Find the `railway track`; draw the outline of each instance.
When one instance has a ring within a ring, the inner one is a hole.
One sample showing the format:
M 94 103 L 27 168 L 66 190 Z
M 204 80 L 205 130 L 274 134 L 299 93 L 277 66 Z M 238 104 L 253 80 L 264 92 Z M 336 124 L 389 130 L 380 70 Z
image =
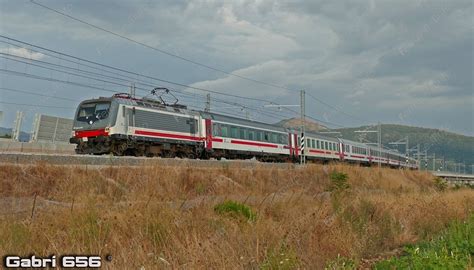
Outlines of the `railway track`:
M 232 165 L 242 167 L 257 167 L 266 166 L 282 168 L 293 168 L 297 165 L 289 163 L 265 163 L 254 160 L 201 160 L 195 159 L 163 158 L 132 157 L 128 156 L 114 156 L 104 155 L 100 156 L 88 155 L 62 154 L 23 153 L 8 152 L 0 153 L 0 163 L 31 165 L 43 162 L 55 165 L 62 165 L 81 166 L 85 165 L 98 166 L 151 166 L 155 165 L 166 166 L 180 166 L 203 167 L 216 167 Z

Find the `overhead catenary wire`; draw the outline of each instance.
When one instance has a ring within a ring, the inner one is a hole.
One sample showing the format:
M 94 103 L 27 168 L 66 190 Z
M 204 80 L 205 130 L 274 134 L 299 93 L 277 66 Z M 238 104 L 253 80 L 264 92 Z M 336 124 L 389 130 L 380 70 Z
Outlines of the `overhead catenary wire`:
M 306 92 L 307 95 L 313 99 L 337 111 L 338 112 L 343 114 L 351 118 L 355 119 L 359 121 L 365 122 L 366 121 L 358 117 L 347 113 L 338 108 L 337 107 L 327 103 L 311 94 L 312 93 Z
M 7 91 L 11 92 L 20 93 L 26 94 L 33 95 L 50 98 L 57 99 L 74 102 L 77 102 L 78 100 L 68 98 L 64 97 L 48 95 L 42 94 L 35 92 L 31 92 L 23 90 L 10 88 L 2 87 L 0 87 L 0 91 Z
M 221 91 L 214 90 L 197 87 L 189 85 L 183 83 L 175 82 L 147 75 L 136 73 L 138 72 L 129 71 L 124 69 L 111 66 L 75 56 L 57 51 L 49 49 L 16 39 L 12 38 L 2 35 L 0 37 L 9 40 L 29 46 L 37 48 L 75 59 L 114 70 L 138 76 L 145 78 L 154 80 L 165 83 L 182 87 L 215 94 L 225 96 L 243 99 L 270 103 L 279 105 L 272 101 L 267 100 L 259 98 L 248 97 L 236 95 L 234 94 L 224 93 Z
M 55 106 L 50 105 L 32 104 L 28 104 L 18 103 L 8 102 L 0 101 L 0 104 L 5 104 L 9 105 L 22 106 L 41 107 L 50 108 L 62 109 L 66 109 L 70 110 L 72 109 L 71 107 Z
M 81 58 L 66 54 L 56 51 L 45 48 L 21 41 L 0 35 L 1 37 L 23 44 L 39 48 L 43 50 L 47 50 L 64 56 L 69 57 L 83 61 L 89 62 L 98 65 L 128 73 L 139 76 L 146 77 L 160 81 L 168 83 L 170 82 L 161 79 L 144 75 L 117 68 L 102 64 L 92 61 Z M 225 96 L 238 98 L 255 101 L 266 102 L 274 104 L 278 104 L 277 103 L 270 101 L 262 99 L 254 98 L 239 96 L 231 94 L 222 93 L 207 89 L 203 89 L 177 83 L 171 82 L 173 84 L 184 87 L 202 91 L 209 92 Z M 143 85 L 153 86 L 157 86 L 155 85 L 145 84 L 138 80 Z M 14 46 L 22 47 L 14 44 L 7 42 Z M 64 66 L 55 64 L 54 65 L 63 67 Z M 296 113 L 296 111 L 290 110 L 291 112 Z M 105 70 L 101 69 L 102 71 L 111 72 Z M 81 64 L 82 63 L 74 62 L 77 64 Z M 39 51 L 35 52 L 43 53 Z M 37 59 L 32 61 L 38 61 Z M 76 70 L 78 69 L 72 68 Z M 63 71 L 58 71 L 61 72 Z
M 133 75 L 135 76 L 147 78 L 154 80 L 184 87 L 200 91 L 213 93 L 227 97 L 231 97 L 253 101 L 263 102 L 278 105 L 278 103 L 263 99 L 257 98 L 253 98 L 218 92 L 214 90 L 200 88 L 173 82 L 154 77 L 141 74 L 99 63 L 60 52 L 15 39 L 1 35 L 2 38 L 32 47 L 38 48 L 49 52 L 92 64 Z M 342 125 L 319 119 L 314 117 L 308 116 L 309 119 L 325 123 L 325 124 L 343 127 Z M 128 78 L 138 82 L 143 85 L 152 86 L 157 86 L 152 84 L 127 76 Z M 71 70 L 75 70 L 89 74 L 93 74 L 92 72 L 69 67 L 66 67 Z M 100 82 L 111 83 L 122 86 L 129 86 L 99 79 Z M 111 71 L 87 65 L 88 67 L 111 73 Z M 295 114 L 298 114 L 298 112 L 285 107 L 284 109 Z M 19 47 L 24 48 L 24 47 L 11 43 L 12 42 L 0 41 Z M 48 65 L 54 65 L 58 67 L 64 67 L 61 65 L 50 63 L 44 63 Z M 123 81 L 129 81 L 127 80 L 106 75 L 109 78 L 119 79 Z M 62 58 L 58 58 L 56 55 L 56 58 L 67 61 L 71 61 L 73 60 Z M 76 64 L 84 65 L 84 63 L 73 61 Z M 124 76 L 126 75 L 113 72 L 119 76 Z M 37 61 L 39 60 L 30 59 L 26 58 L 30 61 Z M 99 76 L 105 76 L 102 74 L 94 73 Z M 56 70 L 56 71 L 65 73 L 63 70 Z M 250 108 L 250 106 L 242 105 L 240 106 Z M 97 89 L 102 90 L 105 88 L 94 88 Z M 114 92 L 113 90 L 109 90 L 107 91 Z M 145 91 L 149 89 L 141 89 Z M 37 49 L 36 52 L 40 52 Z M 84 76 L 83 74 L 78 76 Z
M 154 47 L 142 42 L 138 41 L 126 36 L 112 31 L 88 22 L 61 11 L 55 9 L 40 3 L 30 0 L 31 3 L 58 14 L 91 27 L 115 36 L 124 39 L 128 41 L 164 54 L 198 66 L 202 67 L 225 74 L 249 81 L 255 82 L 260 84 L 289 90 L 285 87 L 258 80 L 244 76 L 236 74 L 232 72 L 226 71 L 220 68 L 213 67 L 209 65 L 198 62 L 185 57 L 180 56 L 165 50 Z
M 95 78 L 89 76 L 85 76 L 69 72 L 62 70 L 46 67 L 39 65 L 34 64 L 26 61 L 16 60 L 18 59 L 5 58 L 7 59 L 30 65 L 47 69 L 71 75 L 76 76 L 82 77 L 108 83 L 115 84 L 120 86 L 127 87 L 127 85 L 123 84 L 116 83 L 111 81 L 107 81 Z M 230 102 L 222 100 L 218 100 L 218 102 L 235 105 L 245 109 L 250 110 L 249 109 L 258 111 L 260 113 L 269 117 L 273 117 L 276 115 L 282 115 L 278 114 L 271 115 L 273 114 L 266 113 L 262 110 L 257 108 L 245 105 L 239 104 L 241 103 Z M 31 60 L 31 61 L 49 64 L 63 68 L 70 68 L 62 65 L 58 65 L 37 60 Z M 70 69 L 86 72 L 90 74 L 102 76 L 103 75 L 86 71 L 73 68 Z M 149 89 L 141 88 L 136 89 L 147 92 L 149 91 Z M 184 95 L 186 95 L 186 93 L 178 90 L 173 90 Z M 29 60 L 26 58 L 18 56 L 13 57 Z M 0 53 L 0 58 L 2 58 L 1 54 L 2 55 L 7 55 L 9 54 Z M 111 78 L 123 80 L 120 78 L 112 77 Z M 187 95 L 193 97 L 193 94 L 189 94 Z M 154 85 L 148 85 L 153 86 Z
M 30 2 L 40 7 L 75 21 L 89 26 L 93 28 L 104 32 L 128 41 L 158 52 L 181 60 L 198 66 L 222 73 L 227 75 L 236 77 L 245 80 L 264 85 L 271 87 L 282 89 L 289 91 L 296 91 L 284 86 L 271 83 L 240 75 L 218 68 L 181 56 L 175 54 L 171 52 L 152 46 L 134 39 L 107 29 L 71 15 L 53 8 L 49 6 L 39 3 L 33 0 L 30 0 Z M 345 112 L 338 108 L 326 102 L 307 93 L 311 97 L 322 104 L 337 111 L 347 116 L 364 122 L 361 118 L 356 117 L 350 114 Z

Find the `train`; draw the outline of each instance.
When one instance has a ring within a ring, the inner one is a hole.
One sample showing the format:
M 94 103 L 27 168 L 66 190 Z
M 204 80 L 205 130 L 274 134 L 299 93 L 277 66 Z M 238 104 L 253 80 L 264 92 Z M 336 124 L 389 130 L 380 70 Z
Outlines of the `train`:
M 380 163 L 385 166 L 414 169 L 419 168 L 416 160 L 396 152 L 349 140 L 308 132 L 302 136 L 298 131 L 271 124 L 206 111 L 192 110 L 181 104 L 168 104 L 155 98 L 137 98 L 127 93 L 118 93 L 108 97 L 103 97 L 81 101 L 76 111 L 70 143 L 76 144 L 76 154 L 90 154 L 97 155 L 110 154 L 118 156 L 128 155 L 137 156 L 174 158 L 175 157 L 195 159 L 255 159 L 265 162 L 298 162 L 303 154 L 307 162 L 324 163 L 335 161 L 361 164 L 369 166 Z

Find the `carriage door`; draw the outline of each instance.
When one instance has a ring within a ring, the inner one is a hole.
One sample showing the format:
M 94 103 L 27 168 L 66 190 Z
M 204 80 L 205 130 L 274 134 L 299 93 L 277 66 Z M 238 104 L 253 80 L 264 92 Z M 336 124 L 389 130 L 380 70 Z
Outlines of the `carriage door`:
M 210 119 L 205 119 L 205 123 L 206 137 L 206 149 L 210 150 L 211 148 L 212 150 L 212 120 Z
M 289 139 L 288 143 L 289 149 L 289 153 L 290 157 L 293 157 L 294 153 L 293 142 L 293 136 L 290 132 L 288 135 L 289 135 L 288 138 Z
M 344 159 L 344 151 L 345 143 L 344 145 L 341 141 L 339 144 L 339 148 L 340 152 L 339 150 L 340 160 L 343 161 Z
M 299 134 L 292 134 L 293 139 L 294 151 L 295 149 L 294 153 L 297 158 L 299 155 L 299 145 L 298 140 L 299 142 L 298 135 Z

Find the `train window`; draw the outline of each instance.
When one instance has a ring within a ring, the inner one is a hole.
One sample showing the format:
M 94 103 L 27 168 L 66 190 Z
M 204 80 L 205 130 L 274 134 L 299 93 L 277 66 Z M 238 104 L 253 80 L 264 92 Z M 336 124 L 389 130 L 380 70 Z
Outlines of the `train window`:
M 268 142 L 270 139 L 270 133 L 268 132 L 264 132 L 264 141 Z
M 256 140 L 258 141 L 262 141 L 262 136 L 263 138 L 262 133 L 262 131 L 257 131 L 256 136 Z
M 254 140 L 255 136 L 255 131 L 253 130 L 249 130 L 248 135 L 248 139 L 250 140 Z
M 238 138 L 238 128 L 233 126 L 231 126 L 230 131 L 230 137 L 233 138 Z
M 306 140 L 306 145 L 307 147 L 311 147 L 311 142 L 309 138 Z
M 222 137 L 228 137 L 229 135 L 228 126 L 224 125 L 222 125 L 221 128 L 221 133 Z
M 315 146 L 315 141 L 313 138 L 311 141 L 311 146 L 314 150 Z
M 274 143 L 278 143 L 278 135 L 279 134 L 275 133 L 270 134 L 272 135 L 272 140 L 270 140 Z
M 98 120 L 104 119 L 108 117 L 110 105 L 110 102 L 106 103 L 99 103 L 85 104 L 81 105 L 80 109 L 79 109 L 76 121 L 86 122 L 90 122 L 90 121 L 94 122 Z
M 242 139 L 246 139 L 247 135 L 246 137 L 246 129 L 242 128 L 240 128 L 240 132 L 239 136 L 240 134 L 239 138 Z
M 219 131 L 219 125 L 215 123 L 214 123 L 212 127 L 212 130 L 213 136 L 220 136 Z
M 281 134 L 280 133 L 278 137 L 279 139 L 279 144 L 287 144 L 287 140 L 285 140 L 285 135 Z
M 328 150 L 329 150 L 328 143 L 326 140 L 325 145 L 325 149 Z
M 320 141 L 318 140 L 316 140 L 316 148 L 320 149 Z

